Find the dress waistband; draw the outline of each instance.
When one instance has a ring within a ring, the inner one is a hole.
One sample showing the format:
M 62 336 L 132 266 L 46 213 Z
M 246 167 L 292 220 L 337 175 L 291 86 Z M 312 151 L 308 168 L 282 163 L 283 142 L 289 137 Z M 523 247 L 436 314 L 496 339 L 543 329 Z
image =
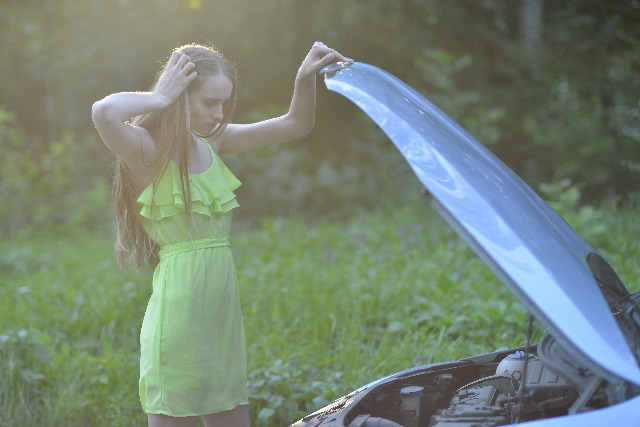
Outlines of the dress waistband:
M 223 238 L 209 239 L 203 239 L 184 242 L 163 247 L 159 252 L 159 256 L 160 260 L 180 254 L 206 248 L 230 246 L 229 237 L 221 237 Z

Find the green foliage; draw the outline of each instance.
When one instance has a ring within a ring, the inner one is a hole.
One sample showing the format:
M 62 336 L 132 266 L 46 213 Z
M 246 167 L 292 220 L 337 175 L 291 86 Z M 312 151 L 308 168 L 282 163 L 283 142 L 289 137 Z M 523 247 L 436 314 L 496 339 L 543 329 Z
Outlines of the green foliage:
M 106 171 L 111 160 L 88 120 L 91 103 L 111 92 L 148 89 L 156 69 L 174 47 L 187 42 L 212 42 L 236 62 L 242 75 L 236 121 L 247 122 L 285 113 L 297 67 L 312 42 L 321 39 L 353 58 L 385 68 L 422 92 L 501 157 L 533 186 L 538 185 L 555 210 L 606 256 L 632 292 L 638 290 L 640 242 L 640 223 L 637 219 L 640 127 L 640 39 L 637 2 L 544 1 L 544 38 L 535 53 L 521 48 L 520 3 L 493 0 L 344 2 L 160 0 L 155 3 L 109 0 L 99 2 L 9 1 L 0 3 L 0 33 L 5 46 L 0 53 L 0 151 L 0 192 L 8 202 L 0 206 L 0 237 L 0 268 L 0 425 L 145 425 L 137 397 L 138 328 L 149 293 L 149 278 L 115 272 L 111 258 L 113 240 Z M 283 425 L 370 380 L 407 367 L 521 344 L 524 340 L 526 311 L 445 225 L 425 208 L 416 180 L 392 145 L 355 107 L 319 85 L 316 129 L 303 141 L 227 159 L 244 184 L 238 193 L 242 206 L 234 235 L 249 347 L 251 408 L 254 425 Z M 265 215 L 279 217 L 259 222 Z
M 372 63 L 393 73 L 425 94 L 499 155 L 532 185 L 566 178 L 583 184 L 584 199 L 598 202 L 610 191 L 624 195 L 637 190 L 638 172 L 640 34 L 637 24 L 640 11 L 635 2 L 543 1 L 543 36 L 535 50 L 522 48 L 522 2 L 462 0 L 456 2 L 379 0 L 367 2 L 322 1 L 185 1 L 158 0 L 152 4 L 120 0 L 47 2 L 4 1 L 0 7 L 0 33 L 6 46 L 0 53 L 0 72 L 5 80 L 0 90 L 0 104 L 16 115 L 16 126 L 24 134 L 23 139 L 43 151 L 70 131 L 76 139 L 92 130 L 89 118 L 90 104 L 111 92 L 148 89 L 156 69 L 174 47 L 187 42 L 212 42 L 237 63 L 242 77 L 236 122 L 253 121 L 256 111 L 269 106 L 269 115 L 284 113 L 290 100 L 295 71 L 311 43 L 319 38 L 359 61 Z M 381 164 L 357 159 L 343 141 L 366 141 L 356 107 L 319 89 L 317 125 L 306 150 L 297 150 L 286 166 L 306 172 L 300 177 L 301 187 L 314 180 L 319 158 L 323 160 L 323 171 L 346 178 L 362 174 L 361 167 L 373 170 Z M 257 207 L 265 206 L 263 213 L 274 212 L 280 203 L 262 199 L 262 186 L 246 194 Z M 94 167 L 95 156 L 83 156 L 79 160 Z M 391 145 L 381 150 L 390 160 L 394 155 Z M 348 185 L 346 192 L 338 204 L 350 199 L 352 193 Z M 346 171 L 345 162 L 359 171 Z
M 640 283 L 627 279 L 635 276 L 640 270 L 633 254 L 640 249 L 640 241 L 632 237 L 640 234 L 640 222 L 637 217 L 637 209 L 640 204 L 639 194 L 632 194 L 627 202 L 622 202 L 618 199 L 609 200 L 599 207 L 587 204 L 582 199 L 582 191 L 579 185 L 572 184 L 569 180 L 562 180 L 557 182 L 541 184 L 540 190 L 550 206 L 575 229 L 579 231 L 588 243 L 602 253 L 632 291 L 640 288 Z
M 93 234 L 82 232 L 51 235 L 22 233 L 9 240 L 3 240 L 0 246 L 0 310 L 3 314 L 0 319 L 0 426 L 41 425 L 143 425 L 147 420 L 135 405 L 137 398 L 137 364 L 139 324 L 146 302 L 148 288 L 144 284 L 144 278 L 138 278 L 130 273 L 118 273 L 114 268 L 111 253 L 112 237 L 105 233 Z
M 384 134 L 361 115 L 359 119 L 366 132 L 363 139 L 340 141 L 340 157 L 318 157 L 313 155 L 314 145 L 332 142 L 308 140 L 296 141 L 246 154 L 226 156 L 225 161 L 243 183 L 237 193 L 242 208 L 239 213 L 242 220 L 255 222 L 266 216 L 293 216 L 303 213 L 308 217 L 324 217 L 339 218 L 349 214 L 350 208 L 353 204 L 370 207 L 380 207 L 383 199 L 392 194 L 396 203 L 406 202 L 415 194 L 420 193 L 420 185 L 406 162 L 398 152 L 388 153 L 390 143 Z M 310 165 L 308 157 L 316 157 Z
M 247 122 L 282 114 L 287 111 L 296 70 L 311 43 L 319 38 L 357 60 L 384 68 L 419 90 L 494 151 L 531 185 L 568 179 L 581 185 L 584 201 L 597 203 L 611 194 L 629 195 L 638 189 L 639 157 L 640 33 L 636 24 L 640 13 L 634 2 L 543 1 L 543 37 L 534 50 L 523 48 L 521 2 L 461 0 L 456 2 L 378 0 L 370 2 L 322 1 L 183 1 L 159 0 L 151 7 L 145 2 L 110 0 L 94 2 L 39 2 L 4 1 L 0 7 L 0 33 L 7 47 L 0 52 L 0 73 L 5 78 L 0 89 L 0 104 L 6 109 L 0 121 L 3 151 L 0 184 L 3 194 L 17 195 L 10 205 L 0 209 L 1 232 L 42 224 L 81 223 L 92 225 L 104 221 L 106 181 L 101 177 L 108 164 L 90 121 L 90 104 L 111 92 L 148 89 L 158 67 L 175 47 L 186 42 L 211 42 L 236 62 L 242 76 L 235 122 Z M 240 195 L 255 217 L 304 211 L 309 215 L 324 214 L 352 202 L 374 207 L 390 181 L 406 174 L 387 138 L 370 131 L 370 124 L 352 104 L 324 90 L 319 82 L 316 128 L 301 144 L 289 144 L 286 150 L 268 150 L 234 160 L 234 166 L 245 183 Z
M 422 75 L 422 79 L 427 88 L 423 92 L 428 93 L 431 100 L 455 120 L 459 120 L 472 135 L 484 144 L 491 146 L 499 142 L 503 137 L 501 127 L 507 116 L 504 106 L 490 106 L 477 88 L 464 89 L 456 82 L 461 72 L 473 66 L 473 58 L 466 53 L 457 58 L 450 52 L 433 48 L 425 48 L 421 53 L 415 56 L 414 64 Z
M 314 367 L 310 365 L 301 366 L 299 361 L 295 360 L 285 363 L 279 358 L 264 368 L 253 370 L 249 376 L 248 381 L 251 415 L 257 425 L 290 425 L 294 417 L 301 417 L 326 405 L 340 394 L 340 372 L 332 372 L 326 377 L 318 378 Z
M 268 364 L 265 371 L 258 371 L 257 383 L 271 375 L 279 378 L 283 371 L 302 380 L 301 384 L 282 385 L 277 379 L 267 391 L 259 388 L 258 398 L 252 404 L 254 413 L 276 418 L 272 425 L 283 425 L 305 414 L 312 399 L 331 401 L 317 381 L 334 392 L 334 398 L 374 379 L 414 365 L 452 359 L 499 348 L 523 344 L 526 312 L 471 252 L 429 209 L 424 200 L 414 200 L 403 206 L 389 204 L 380 211 L 359 211 L 348 220 L 311 226 L 300 221 L 278 219 L 265 221 L 258 232 L 236 234 L 233 243 L 239 269 L 239 278 L 244 287 L 243 306 L 249 342 L 250 370 L 255 375 L 261 360 L 296 361 Z M 286 403 L 297 409 L 282 420 L 263 393 L 287 397 Z M 298 395 L 307 396 L 304 403 L 290 400 Z M 308 378 L 306 372 L 311 365 L 315 377 Z
M 90 226 L 101 225 L 109 220 L 108 181 L 104 175 L 96 174 L 95 163 L 104 164 L 104 152 L 96 137 L 92 136 L 88 141 L 74 137 L 70 132 L 64 132 L 60 139 L 53 141 L 44 147 L 26 140 L 22 132 L 15 128 L 13 115 L 0 107 L 0 145 L 3 155 L 0 159 L 0 191 L 9 202 L 0 206 L 0 235 L 7 235 L 26 227 L 45 228 L 55 226 Z M 105 168 L 101 166 L 97 170 Z
M 36 336 L 25 329 L 17 331 L 9 331 L 5 334 L 0 334 L 0 352 L 3 356 L 0 362 L 0 371 L 6 376 L 3 382 L 14 383 L 22 383 L 26 385 L 33 385 L 46 378 L 42 372 L 42 367 L 48 365 L 51 360 L 51 355 L 46 348 L 41 344 Z M 31 370 L 36 368 L 38 371 Z
M 240 280 L 249 360 L 249 386 L 252 426 L 282 426 L 375 379 L 412 366 L 457 358 L 523 344 L 527 332 L 527 311 L 429 207 L 426 200 L 412 199 L 403 205 L 382 201 L 378 209 L 355 208 L 351 216 L 340 221 L 304 221 L 297 219 L 268 219 L 253 229 L 241 221 L 235 222 L 232 243 Z M 140 409 L 137 393 L 140 324 L 151 289 L 149 275 L 137 276 L 131 271 L 117 272 L 112 261 L 113 236 L 105 230 L 89 233 L 17 234 L 13 239 L 0 242 L 0 424 L 8 426 L 31 425 L 83 426 L 88 425 L 146 425 L 146 418 Z M 629 237 L 640 233 L 636 204 L 592 208 L 607 233 L 592 235 L 590 222 L 576 220 L 575 197 L 570 186 L 555 189 L 570 222 L 607 256 L 631 291 L 640 291 L 639 242 Z M 542 331 L 537 323 L 533 340 L 539 339 Z
M 609 193 L 625 194 L 637 190 L 638 174 L 629 160 L 637 158 L 639 121 L 631 118 L 638 115 L 638 68 L 639 36 L 637 22 L 639 10 L 628 3 L 620 2 L 611 3 L 608 7 L 587 1 L 577 1 L 551 7 L 554 11 L 545 24 L 545 30 L 552 28 L 547 34 L 546 45 L 539 58 L 544 65 L 535 101 L 543 103 L 538 108 L 531 108 L 523 115 L 522 124 L 525 136 L 537 148 L 532 156 L 539 182 L 569 179 L 582 184 L 585 197 L 590 200 L 601 200 Z
M 557 182 L 540 184 L 540 189 L 548 204 L 563 218 L 575 228 L 583 231 L 583 235 L 593 246 L 597 246 L 603 236 L 609 233 L 608 226 L 606 219 L 607 214 L 605 209 L 596 209 L 593 205 L 585 204 L 582 200 L 582 191 L 579 185 L 572 184 L 571 181 L 565 179 Z M 615 203 L 610 202 L 611 203 L 606 205 L 614 209 Z

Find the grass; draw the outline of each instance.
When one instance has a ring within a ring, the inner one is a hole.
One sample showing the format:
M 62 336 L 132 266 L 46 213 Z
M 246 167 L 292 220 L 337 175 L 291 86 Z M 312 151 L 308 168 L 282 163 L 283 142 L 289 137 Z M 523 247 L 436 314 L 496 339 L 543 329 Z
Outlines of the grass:
M 372 380 L 415 365 L 447 360 L 523 344 L 526 332 L 526 310 L 422 199 L 407 204 L 370 211 L 357 210 L 348 220 L 309 223 L 301 219 L 269 219 L 250 229 L 236 222 L 232 239 L 241 288 L 249 357 L 249 388 L 253 426 L 281 426 Z M 111 228 L 106 227 L 93 231 L 39 233 L 23 232 L 0 245 L 0 426 L 85 426 L 89 425 L 132 426 L 147 425 L 137 395 L 139 327 L 150 291 L 150 276 L 117 271 L 113 265 Z M 633 292 L 638 290 L 640 246 L 636 238 L 640 231 L 634 208 L 606 208 L 567 212 L 575 227 L 605 255 Z

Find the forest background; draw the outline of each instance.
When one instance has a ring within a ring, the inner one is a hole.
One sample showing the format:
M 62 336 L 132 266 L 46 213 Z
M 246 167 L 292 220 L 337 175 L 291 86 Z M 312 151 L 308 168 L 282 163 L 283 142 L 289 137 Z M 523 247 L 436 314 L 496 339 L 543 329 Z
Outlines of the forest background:
M 91 103 L 115 91 L 148 90 L 157 71 L 175 47 L 187 43 L 213 44 L 237 65 L 241 78 L 236 122 L 256 121 L 286 112 L 297 68 L 314 41 L 320 40 L 356 60 L 373 64 L 394 74 L 426 96 L 478 138 L 547 199 L 555 199 L 553 206 L 585 229 L 605 253 L 623 249 L 627 256 L 639 250 L 629 235 L 636 230 L 640 166 L 640 0 L 599 1 L 595 0 L 319 0 L 3 0 L 0 4 L 0 192 L 5 202 L 0 205 L 0 300 L 7 304 L 0 312 L 0 408 L 5 417 L 0 424 L 19 425 L 23 413 L 60 415 L 52 424 L 83 425 L 98 418 L 126 426 L 131 412 L 140 418 L 138 404 L 117 408 L 123 398 L 114 389 L 136 390 L 127 381 L 134 377 L 137 332 L 149 285 L 135 275 L 115 276 L 111 258 L 92 267 L 90 256 L 109 257 L 114 223 L 109 196 L 113 159 L 92 129 Z M 319 77 L 316 127 L 304 140 L 225 159 L 244 185 L 237 192 L 241 205 L 234 227 L 240 228 L 238 259 L 265 265 L 240 271 L 241 279 L 264 280 L 290 274 L 293 268 L 269 263 L 269 254 L 292 258 L 306 252 L 305 246 L 267 246 L 264 253 L 241 248 L 283 238 L 296 239 L 319 222 L 320 248 L 346 234 L 358 245 L 344 249 L 368 280 L 374 279 L 375 261 L 394 270 L 393 258 L 365 252 L 374 242 L 381 247 L 420 225 L 413 208 L 423 209 L 416 180 L 386 137 L 348 101 L 325 89 Z M 324 365 L 321 384 L 311 368 L 295 368 L 274 349 L 296 340 L 281 333 L 252 348 L 253 418 L 267 425 L 280 425 L 372 376 L 395 370 L 383 361 L 371 366 L 340 365 L 334 352 L 354 350 L 337 339 L 340 320 L 332 311 L 330 333 L 332 355 L 314 362 Z M 369 319 L 346 329 L 384 330 L 399 356 L 402 312 L 387 312 L 380 324 Z M 51 384 L 78 375 L 69 392 L 108 385 L 109 393 L 73 402 Z M 393 224 L 374 215 L 388 212 L 389 206 L 404 206 L 389 217 L 404 224 L 387 240 L 377 240 L 362 228 L 369 225 L 381 234 Z M 97 306 L 90 289 L 97 289 L 103 300 L 119 299 L 108 286 L 123 290 L 133 308 Z M 485 328 L 477 340 L 486 341 L 486 328 L 503 327 L 510 302 L 487 320 L 466 327 Z M 427 356 L 426 362 L 442 357 L 460 357 L 478 346 Z M 246 294 L 247 312 L 264 315 L 261 302 Z M 274 312 L 284 313 L 277 295 L 261 296 Z M 294 270 L 302 276 L 314 264 L 303 257 Z M 625 259 L 619 261 L 628 279 L 639 274 Z M 330 221 L 341 221 L 353 233 L 336 231 Z M 105 342 L 121 326 L 127 330 L 125 337 Z M 443 253 L 455 253 L 448 233 Z M 457 342 L 439 329 L 436 340 Z M 79 327 L 83 312 L 96 321 Z M 129 349 L 122 364 L 115 362 L 122 354 L 118 346 Z M 367 292 L 353 285 L 354 299 Z M 297 357 L 313 365 L 311 353 Z M 309 270 L 309 287 L 319 272 Z M 308 383 L 306 388 L 291 390 L 293 384 Z M 456 314 L 449 320 L 459 323 L 464 314 Z M 110 402 L 92 411 L 95 401 Z M 280 318 L 279 324 L 291 326 L 291 319 Z M 376 341 L 375 351 L 390 350 Z M 516 309 L 516 323 L 526 316 Z M 344 372 L 340 380 L 327 372 Z M 360 335 L 344 335 L 345 343 Z M 128 379 L 118 382 L 116 371 Z M 54 334 L 46 326 L 59 325 Z M 292 394 L 298 399 L 288 408 Z M 407 260 L 396 260 L 405 269 Z M 347 292 L 337 284 L 335 292 Z
M 0 192 L 11 201 L 0 206 L 0 232 L 6 234 L 26 226 L 72 223 L 94 224 L 110 214 L 102 194 L 110 179 L 112 159 L 98 140 L 90 119 L 91 103 L 115 91 L 148 90 L 157 71 L 174 47 L 191 42 L 213 44 L 237 64 L 242 79 L 235 122 L 247 122 L 286 112 L 297 68 L 314 40 L 321 40 L 359 61 L 370 63 L 391 72 L 428 97 L 491 149 L 534 188 L 545 182 L 566 182 L 579 187 L 586 200 L 597 201 L 616 196 L 626 196 L 638 189 L 640 166 L 640 6 L 637 0 L 600 1 L 500 0 L 307 1 L 103 0 L 98 1 L 6 0 L 0 4 L 0 76 L 0 141 L 3 153 L 0 159 Z M 247 183 L 239 192 L 244 208 L 242 215 L 256 218 L 302 212 L 306 215 L 336 214 L 347 201 L 372 206 L 380 194 L 397 193 L 398 169 L 404 167 L 392 148 L 351 103 L 319 86 L 317 127 L 302 143 L 228 160 Z

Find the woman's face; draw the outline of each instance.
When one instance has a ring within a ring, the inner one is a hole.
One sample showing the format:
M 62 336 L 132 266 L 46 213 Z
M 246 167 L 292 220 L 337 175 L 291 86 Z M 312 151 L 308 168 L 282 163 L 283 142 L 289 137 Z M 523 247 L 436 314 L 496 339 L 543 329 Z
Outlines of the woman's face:
M 223 119 L 223 112 L 225 103 L 231 98 L 233 87 L 233 82 L 226 76 L 222 74 L 204 78 L 202 83 L 198 89 L 191 92 L 189 98 L 191 113 L 191 126 L 194 131 L 201 135 L 210 135 L 216 127 Z

